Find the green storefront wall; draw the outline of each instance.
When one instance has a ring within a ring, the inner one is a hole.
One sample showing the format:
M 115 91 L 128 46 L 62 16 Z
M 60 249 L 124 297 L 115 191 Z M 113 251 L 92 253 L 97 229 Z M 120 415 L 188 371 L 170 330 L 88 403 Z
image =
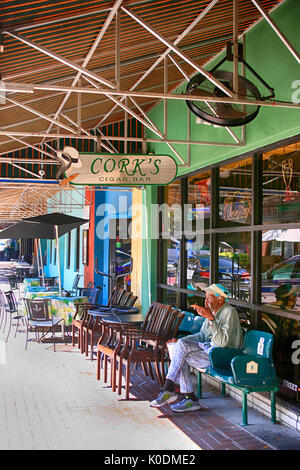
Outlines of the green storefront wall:
M 183 175 L 205 167 L 255 150 L 293 136 L 300 135 L 300 109 L 268 107 L 262 107 L 256 119 L 246 126 L 245 137 L 246 146 L 196 145 L 190 147 L 190 167 L 185 167 L 179 164 L 178 175 Z M 275 91 L 275 100 L 291 102 L 295 96 L 300 101 L 300 69 L 299 64 L 266 21 L 262 20 L 246 33 L 244 40 L 244 58 Z M 287 0 L 275 9 L 271 15 L 276 25 L 296 51 L 300 51 L 300 37 L 299 30 L 300 0 Z M 142 300 L 143 312 L 147 311 L 150 300 L 155 300 L 155 283 L 157 268 L 156 241 L 144 237 L 143 246 L 143 265 L 148 267 L 143 273 L 142 279 L 143 285 L 143 296 Z M 168 111 L 168 139 L 187 139 L 187 107 L 185 102 L 170 100 L 167 107 Z M 191 140 L 221 143 L 234 143 L 233 139 L 224 128 L 218 128 L 202 124 L 196 124 L 196 116 L 191 113 Z M 151 109 L 148 115 L 159 129 L 163 129 L 164 125 L 163 119 L 164 113 L 163 102 Z M 167 144 L 149 143 L 147 150 L 156 154 L 172 154 Z M 156 189 L 148 186 L 145 191 L 145 203 L 149 214 L 150 204 L 156 202 Z M 187 145 L 174 144 L 175 148 L 186 162 L 188 158 Z M 223 56 L 224 52 L 204 67 L 208 70 Z M 237 137 L 241 139 L 241 128 L 232 128 Z M 246 77 L 256 84 L 256 79 L 247 70 Z M 186 82 L 175 92 L 180 94 L 186 90 Z M 268 95 L 268 91 L 260 86 L 261 94 Z M 147 137 L 157 138 L 147 129 Z M 145 229 L 152 223 L 149 219 L 144 225 Z M 149 285 L 151 292 L 149 296 Z

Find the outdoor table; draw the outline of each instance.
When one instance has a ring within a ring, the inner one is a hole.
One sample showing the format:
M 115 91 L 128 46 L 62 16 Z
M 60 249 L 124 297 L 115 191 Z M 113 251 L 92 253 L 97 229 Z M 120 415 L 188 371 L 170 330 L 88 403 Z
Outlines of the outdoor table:
M 88 303 L 88 298 L 85 296 L 70 297 L 58 296 L 58 290 L 46 291 L 46 289 L 42 287 L 29 287 L 27 294 L 25 297 L 31 299 L 35 299 L 48 298 L 51 300 L 50 305 L 51 311 L 51 315 L 64 319 L 64 326 L 62 329 L 62 337 L 64 340 L 64 327 L 72 325 L 72 321 L 74 316 L 76 312 L 76 304 L 81 303 Z M 23 305 L 23 314 L 26 315 L 25 305 Z
M 72 325 L 72 321 L 74 316 L 76 312 L 76 304 L 81 303 L 88 303 L 88 298 L 85 296 L 63 297 L 56 294 L 54 296 L 53 294 L 50 296 L 51 300 L 51 310 L 53 315 L 63 318 L 66 326 Z
M 31 270 L 35 269 L 35 267 L 34 266 L 27 263 L 17 262 L 19 263 L 12 263 L 12 265 L 11 265 L 13 269 L 16 269 L 18 277 L 19 276 L 24 276 L 25 278 L 25 272 Z
M 119 308 L 119 313 L 113 314 L 109 311 L 103 311 L 95 309 L 89 309 L 88 312 L 89 315 L 95 317 L 100 317 L 102 322 L 113 323 L 117 323 L 121 324 L 123 323 L 142 324 L 144 320 L 144 316 L 142 314 L 138 313 L 121 313 Z
M 40 279 L 38 278 L 25 278 L 23 282 L 24 286 L 25 289 L 29 287 L 35 287 L 40 286 Z
M 24 297 L 29 298 L 43 297 L 47 297 L 50 295 L 58 295 L 59 289 L 55 287 L 51 288 L 51 290 L 50 291 L 45 288 L 46 287 L 40 286 L 26 286 L 24 290 Z

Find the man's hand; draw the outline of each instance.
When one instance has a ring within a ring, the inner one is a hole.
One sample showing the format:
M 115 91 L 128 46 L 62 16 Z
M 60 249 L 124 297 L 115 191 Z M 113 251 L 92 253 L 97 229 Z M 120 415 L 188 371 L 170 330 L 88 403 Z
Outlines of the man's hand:
M 203 307 L 199 306 L 196 304 L 192 305 L 191 306 L 199 315 L 204 317 L 208 319 L 209 321 L 213 321 L 214 320 L 214 316 L 210 309 L 207 307 Z

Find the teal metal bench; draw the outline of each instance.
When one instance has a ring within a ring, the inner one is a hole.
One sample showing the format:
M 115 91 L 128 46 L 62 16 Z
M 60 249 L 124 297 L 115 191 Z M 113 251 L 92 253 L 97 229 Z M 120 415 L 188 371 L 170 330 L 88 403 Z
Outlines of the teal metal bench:
M 276 393 L 279 389 L 279 382 L 277 377 L 272 355 L 274 338 L 272 334 L 255 330 L 249 330 L 245 335 L 243 349 L 221 348 L 217 347 L 210 350 L 210 361 L 211 365 L 204 371 L 198 369 L 198 397 L 202 399 L 202 372 L 221 381 L 221 394 L 225 397 L 226 385 L 227 384 L 242 391 L 242 426 L 248 425 L 247 401 L 247 394 L 254 392 L 263 392 L 267 391 L 271 393 L 271 421 L 276 424 Z

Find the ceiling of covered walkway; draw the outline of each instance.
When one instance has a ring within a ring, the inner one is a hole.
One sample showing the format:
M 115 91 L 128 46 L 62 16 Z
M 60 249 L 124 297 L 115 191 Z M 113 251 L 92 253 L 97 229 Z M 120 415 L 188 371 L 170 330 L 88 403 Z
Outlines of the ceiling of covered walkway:
M 282 1 L 278 0 L 218 0 L 118 0 L 114 1 L 76 0 L 65 1 L 55 0 L 2 0 L 0 15 L 2 52 L 0 56 L 0 70 L 2 77 L 0 92 L 1 125 L 0 130 L 0 165 L 20 165 L 22 178 L 35 178 L 34 174 L 24 170 L 26 158 L 18 161 L 20 148 L 35 150 L 36 159 L 45 164 L 53 165 L 56 161 L 56 152 L 52 144 L 54 139 L 73 137 L 82 140 L 95 141 L 96 130 L 107 124 L 121 121 L 132 117 L 151 130 L 155 127 L 146 117 L 147 111 L 174 90 L 225 48 L 234 35 L 240 36 Z M 8 182 L 0 180 L 0 218 L 17 220 L 22 214 L 22 210 L 10 212 L 4 203 L 15 189 L 7 188 Z M 24 182 L 20 182 L 21 187 L 15 195 L 19 206 L 33 194 L 30 186 L 25 190 Z M 40 181 L 40 190 L 47 196 L 51 190 Z M 108 142 L 110 137 L 100 131 L 102 142 Z M 157 139 L 164 139 L 163 133 L 156 129 Z M 112 152 L 112 145 L 107 149 Z

